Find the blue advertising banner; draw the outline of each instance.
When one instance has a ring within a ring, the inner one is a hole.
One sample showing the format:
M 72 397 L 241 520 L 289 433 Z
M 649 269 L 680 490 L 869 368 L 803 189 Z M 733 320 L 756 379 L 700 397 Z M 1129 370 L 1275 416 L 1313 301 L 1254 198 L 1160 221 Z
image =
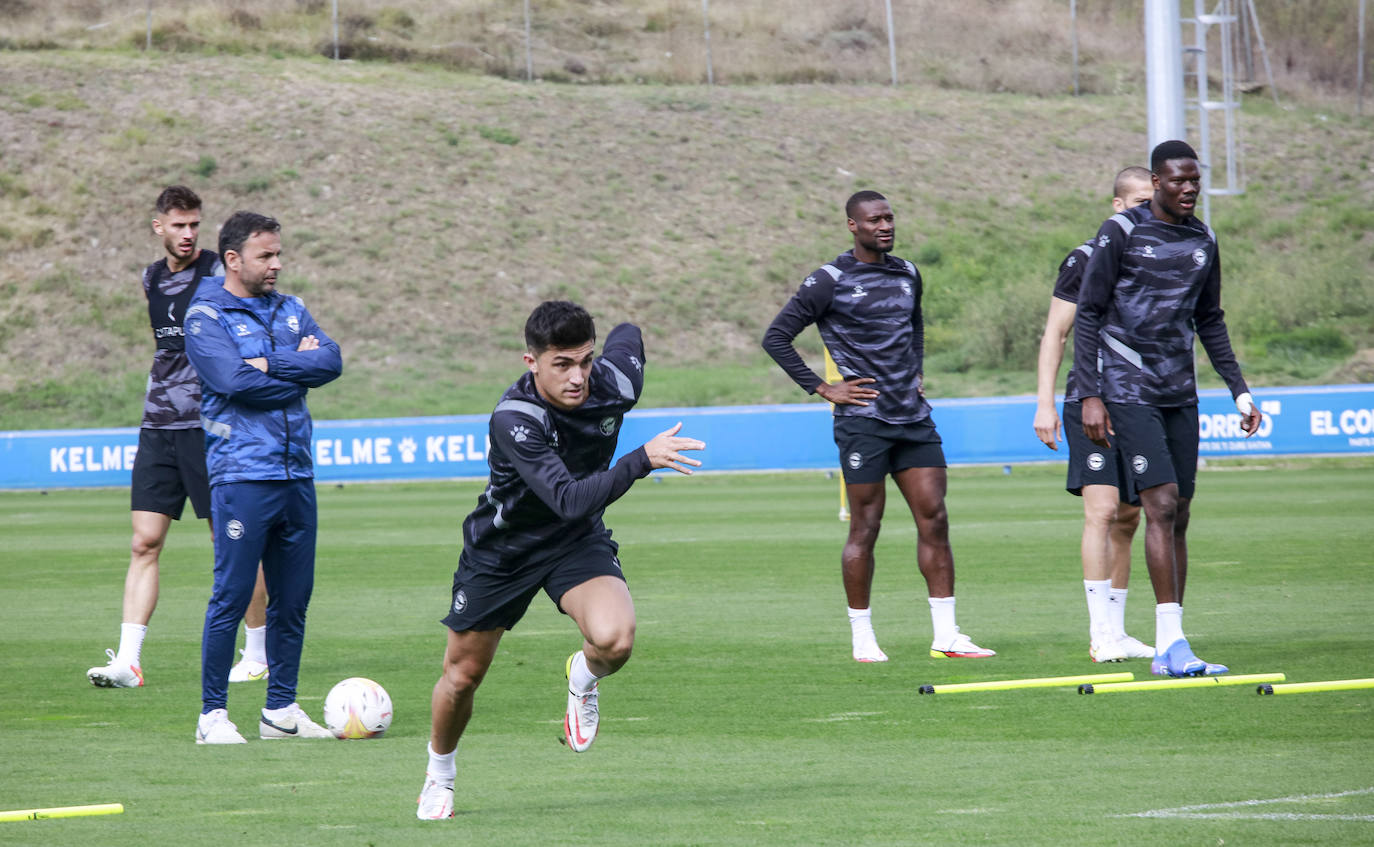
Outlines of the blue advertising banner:
M 1255 395 L 1266 417 L 1258 433 L 1248 440 L 1240 429 L 1241 418 L 1224 389 L 1200 392 L 1199 413 L 1200 454 L 1205 457 L 1323 454 L 1374 454 L 1374 384 L 1256 389 Z M 814 402 L 805 404 L 640 410 L 626 416 L 619 441 L 621 452 L 629 451 L 681 420 L 684 434 L 707 442 L 703 470 L 732 471 L 827 469 L 838 466 L 828 404 Z M 487 473 L 488 415 L 315 422 L 313 450 L 317 478 L 323 481 L 369 481 L 484 477 Z M 0 489 L 29 489 L 128 485 L 137 447 L 138 429 L 16 431 L 0 433 Z M 933 400 L 935 421 L 950 464 L 1003 464 L 1063 460 L 1065 452 L 1051 453 L 1035 438 L 1031 426 L 1035 403 L 1032 396 Z

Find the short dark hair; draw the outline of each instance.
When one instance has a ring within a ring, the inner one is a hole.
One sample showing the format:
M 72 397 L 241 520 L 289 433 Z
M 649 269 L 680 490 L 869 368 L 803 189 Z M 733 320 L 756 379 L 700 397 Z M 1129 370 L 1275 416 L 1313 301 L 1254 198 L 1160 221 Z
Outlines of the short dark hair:
M 201 209 L 202 201 L 194 191 L 183 185 L 173 185 L 165 188 L 159 195 L 156 202 L 156 209 L 159 215 L 164 215 L 174 209 L 186 211 L 195 211 Z
M 881 200 L 886 202 L 887 198 L 879 192 L 871 190 L 862 190 L 850 196 L 845 205 L 845 211 L 847 219 L 854 219 L 858 206 L 865 202 Z
M 1196 161 L 1198 157 L 1193 148 L 1185 142 L 1180 140 L 1169 140 L 1161 143 L 1154 148 L 1151 155 L 1151 171 L 1156 174 L 1160 171 L 1165 162 L 1176 159 L 1191 159 Z
M 1151 180 L 1151 172 L 1142 166 L 1130 166 L 1121 170 L 1115 177 L 1113 189 L 1114 197 L 1125 200 L 1125 196 L 1128 192 L 1128 186 L 1131 181 L 1140 181 L 1148 184 Z
M 220 230 L 218 242 L 218 252 L 222 259 L 229 250 L 241 254 L 244 243 L 253 236 L 261 232 L 278 233 L 282 230 L 279 222 L 268 216 L 246 211 L 236 211 L 224 224 Z
M 576 348 L 590 341 L 594 342 L 596 336 L 594 322 L 590 314 L 583 307 L 568 301 L 543 301 L 531 312 L 525 325 L 525 339 L 529 351 L 537 356 L 549 348 L 566 349 Z

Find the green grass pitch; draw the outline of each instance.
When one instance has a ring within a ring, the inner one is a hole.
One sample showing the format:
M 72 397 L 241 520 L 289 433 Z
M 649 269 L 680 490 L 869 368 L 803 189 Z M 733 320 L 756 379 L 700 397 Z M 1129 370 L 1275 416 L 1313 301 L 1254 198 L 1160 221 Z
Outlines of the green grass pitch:
M 0 809 L 123 802 L 122 816 L 0 824 L 0 844 L 85 845 L 512 845 L 1066 845 L 1374 844 L 1374 690 L 1260 698 L 1251 686 L 1085 698 L 1069 688 L 918 697 L 919 685 L 1130 670 L 1148 679 L 1147 661 L 1101 666 L 1089 662 L 1078 550 L 1081 502 L 1062 492 L 1062 467 L 953 469 L 949 497 L 961 627 L 1000 655 L 987 661 L 930 660 L 926 591 L 914 564 L 914 528 L 894 488 L 878 553 L 874 622 L 890 663 L 864 666 L 851 661 L 837 562 L 846 526 L 836 520 L 837 483 L 821 474 L 675 477 L 641 482 L 608 513 L 636 601 L 640 626 L 633 661 L 602 686 L 603 734 L 589 753 L 575 756 L 560 744 L 564 659 L 579 643 L 573 626 L 542 597 L 503 643 L 459 752 L 456 820 L 421 823 L 412 816 L 425 762 L 430 690 L 440 666 L 443 615 L 465 515 L 482 488 L 478 482 L 321 487 L 318 568 L 300 684 L 301 705 L 318 718 L 331 684 L 354 674 L 378 679 L 392 694 L 397 716 L 386 737 L 360 742 L 260 742 L 255 734 L 261 684 L 230 686 L 230 714 L 251 741 L 242 747 L 197 747 L 191 738 L 199 705 L 199 643 L 210 572 L 210 541 L 202 521 L 175 524 L 163 560 L 162 594 L 143 654 L 146 689 L 96 690 L 83 674 L 116 644 L 129 532 L 126 491 L 0 493 Z M 1202 473 L 1193 515 L 1185 626 L 1198 653 L 1239 673 L 1286 672 L 1289 682 L 1374 676 L 1374 462 L 1353 460 L 1214 467 Z M 1151 640 L 1153 603 L 1138 541 L 1127 628 Z

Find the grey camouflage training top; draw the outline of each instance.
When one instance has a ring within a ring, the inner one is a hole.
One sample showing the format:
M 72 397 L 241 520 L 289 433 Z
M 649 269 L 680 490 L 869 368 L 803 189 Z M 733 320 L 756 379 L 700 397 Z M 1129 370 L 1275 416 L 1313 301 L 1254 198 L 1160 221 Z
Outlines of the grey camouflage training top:
M 1163 407 L 1179 407 L 1197 404 L 1197 385 L 1194 358 L 1194 336 L 1200 339 L 1217 373 L 1224 379 L 1234 398 L 1248 390 L 1231 346 L 1220 302 L 1221 265 L 1216 240 L 1208 227 L 1194 216 L 1177 225 L 1155 219 L 1148 202 L 1112 216 L 1101 225 L 1080 289 L 1076 319 L 1074 367 L 1082 374 L 1082 397 L 1098 396 L 1105 402 Z

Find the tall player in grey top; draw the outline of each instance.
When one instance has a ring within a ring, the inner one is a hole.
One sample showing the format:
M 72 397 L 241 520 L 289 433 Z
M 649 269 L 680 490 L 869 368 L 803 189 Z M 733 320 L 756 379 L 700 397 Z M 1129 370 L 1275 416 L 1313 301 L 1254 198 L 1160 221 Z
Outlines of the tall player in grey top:
M 1131 544 L 1141 516 L 1136 496 L 1122 489 L 1126 478 L 1116 449 L 1104 449 L 1087 440 L 1081 429 L 1081 376 L 1076 368 L 1070 367 L 1065 386 L 1063 435 L 1068 447 L 1068 475 L 1066 490 L 1082 497 L 1084 517 L 1080 548 L 1084 588 L 1089 615 L 1089 654 L 1094 662 L 1112 662 L 1135 658 L 1153 658 L 1154 648 L 1125 633 L 1125 612 L 1131 561 Z M 1055 385 L 1067 338 L 1073 328 L 1084 269 L 1095 250 L 1096 237 L 1073 249 L 1061 263 L 1052 296 L 1037 361 L 1037 406 L 1033 421 L 1034 432 L 1049 449 L 1058 451 L 1061 422 L 1055 406 Z M 1112 205 L 1117 213 L 1149 202 L 1154 194 L 1149 170 L 1136 166 L 1123 169 L 1114 179 Z
M 956 625 L 953 563 L 944 498 L 947 484 L 945 457 L 922 388 L 924 340 L 921 306 L 922 278 L 913 263 L 890 255 L 894 242 L 894 214 L 886 198 L 874 191 L 861 191 L 848 198 L 845 209 L 854 247 L 808 276 L 771 324 L 763 339 L 763 347 L 801 388 L 833 403 L 834 432 L 851 513 L 849 533 L 842 555 L 842 575 L 847 600 L 853 659 L 862 662 L 883 662 L 889 657 L 878 647 L 872 624 L 870 598 L 875 563 L 873 554 L 885 505 L 887 476 L 891 474 L 911 510 L 918 531 L 917 562 L 928 588 L 933 630 L 930 656 L 937 658 L 985 658 L 996 654 L 973 643 Z M 809 324 L 815 324 L 844 381 L 831 385 L 807 366 L 792 343 Z
M 131 557 L 124 588 L 121 632 L 118 651 L 106 650 L 109 664 L 88 669 L 87 677 L 94 686 L 112 688 L 142 687 L 141 649 L 158 597 L 160 556 L 173 520 L 179 520 L 188 497 L 198 518 L 210 519 L 210 492 L 205 460 L 205 438 L 200 419 L 201 383 L 184 350 L 183 316 L 202 278 L 224 274 L 217 253 L 197 248 L 202 202 L 192 189 L 177 184 L 163 189 L 157 200 L 152 229 L 161 240 L 165 256 L 145 269 L 142 282 L 156 349 L 148 380 L 137 453 L 131 475 Z M 252 602 L 244 618 L 249 633 L 245 659 L 236 665 L 231 676 L 234 681 L 265 679 L 265 587 L 260 573 Z
M 637 403 L 643 386 L 644 348 L 639 328 L 622 323 L 609 332 L 600 357 L 594 357 L 595 329 L 591 316 L 575 303 L 549 300 L 534 309 L 525 326 L 527 372 L 504 393 L 490 418 L 489 484 L 462 526 L 464 541 L 444 623 L 448 628 L 442 674 L 432 692 L 429 758 L 416 816 L 425 820 L 452 817 L 458 743 L 472 714 L 474 696 L 492 662 L 502 634 L 515 626 L 540 588 L 578 625 L 584 644 L 566 662 L 567 692 L 563 740 L 573 752 L 585 752 L 596 738 L 599 723 L 598 680 L 617 671 L 630 657 L 635 631 L 635 609 L 617 556 L 618 547 L 602 520 L 603 510 L 653 469 L 670 468 L 686 474 L 701 463 L 680 451 L 704 449 L 705 443 L 678 435 L 680 423 L 611 464 L 624 414 Z
M 1153 197 L 1149 203 L 1115 215 L 1102 224 L 1081 288 L 1075 327 L 1075 369 L 1088 376 L 1082 388 L 1082 428 L 1087 438 L 1106 448 L 1115 439 L 1146 514 L 1146 560 L 1156 598 L 1156 652 L 1151 671 L 1157 675 L 1192 676 L 1225 673 L 1226 667 L 1196 658 L 1182 630 L 1182 603 L 1187 573 L 1186 534 L 1195 487 L 1199 435 L 1194 350 L 1195 334 L 1235 399 L 1247 437 L 1257 432 L 1263 417 L 1248 390 L 1232 350 L 1220 302 L 1220 256 L 1213 232 L 1193 215 L 1200 186 L 1200 167 L 1194 150 L 1182 141 L 1165 141 L 1151 155 Z

